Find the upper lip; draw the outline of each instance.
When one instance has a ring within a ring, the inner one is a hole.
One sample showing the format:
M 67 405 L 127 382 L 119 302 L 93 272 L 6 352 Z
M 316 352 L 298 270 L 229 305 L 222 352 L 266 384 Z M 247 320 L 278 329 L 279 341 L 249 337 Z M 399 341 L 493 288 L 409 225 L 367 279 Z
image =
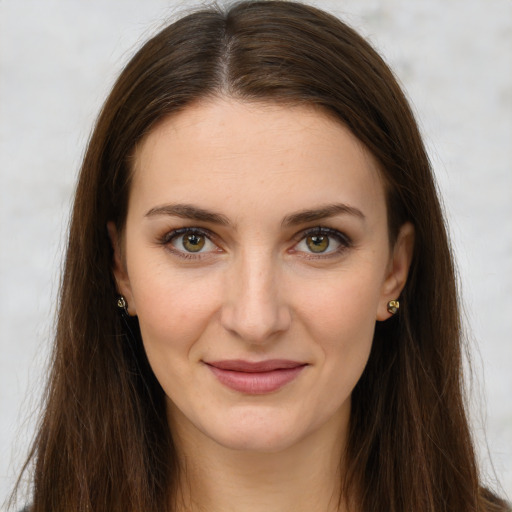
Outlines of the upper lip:
M 265 372 L 283 369 L 289 369 L 307 365 L 306 363 L 282 359 L 272 359 L 256 362 L 254 362 L 237 359 L 235 360 L 223 360 L 207 362 L 205 363 L 222 370 L 229 370 L 250 373 Z

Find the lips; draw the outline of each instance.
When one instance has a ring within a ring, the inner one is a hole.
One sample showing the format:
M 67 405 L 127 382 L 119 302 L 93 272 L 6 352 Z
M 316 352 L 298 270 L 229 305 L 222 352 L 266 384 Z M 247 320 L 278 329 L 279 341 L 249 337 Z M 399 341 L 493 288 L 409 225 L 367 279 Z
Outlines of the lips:
M 270 393 L 278 390 L 298 377 L 307 364 L 295 361 L 279 359 L 274 359 L 257 362 L 253 362 L 241 360 L 227 360 L 208 362 L 206 364 L 210 370 L 222 384 L 236 391 L 247 394 L 261 394 Z

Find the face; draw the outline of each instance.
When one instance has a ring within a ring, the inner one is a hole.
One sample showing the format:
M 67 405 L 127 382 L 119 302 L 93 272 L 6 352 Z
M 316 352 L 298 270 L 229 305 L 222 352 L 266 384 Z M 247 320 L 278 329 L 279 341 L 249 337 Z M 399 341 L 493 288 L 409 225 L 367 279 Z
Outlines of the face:
M 148 360 L 167 397 L 169 419 L 172 427 L 229 448 L 277 452 L 310 436 L 344 432 L 349 418 L 351 394 L 368 360 L 376 320 L 388 319 L 387 301 L 397 298 L 406 280 L 412 244 L 412 229 L 405 224 L 394 247 L 389 246 L 385 194 L 377 165 L 369 153 L 346 128 L 319 111 L 310 108 L 244 103 L 225 98 L 199 103 L 170 118 L 154 129 L 137 149 L 126 226 L 122 237 L 108 224 L 115 251 L 115 273 L 119 291 L 126 297 L 131 315 L 137 315 Z

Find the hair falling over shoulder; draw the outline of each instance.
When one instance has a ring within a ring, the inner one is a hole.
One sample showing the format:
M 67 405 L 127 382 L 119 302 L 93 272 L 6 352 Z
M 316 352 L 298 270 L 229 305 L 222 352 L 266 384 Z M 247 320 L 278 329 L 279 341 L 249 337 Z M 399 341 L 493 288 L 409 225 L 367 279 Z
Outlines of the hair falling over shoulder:
M 137 320 L 119 315 L 112 269 L 112 249 L 105 226 L 113 220 L 121 233 L 125 221 L 131 177 L 131 159 L 135 146 L 160 121 L 204 97 L 224 95 L 250 101 L 265 101 L 316 106 L 347 126 L 378 160 L 387 192 L 388 221 L 392 238 L 406 220 L 414 225 L 416 234 L 414 259 L 401 302 L 400 316 L 377 326 L 370 361 L 354 391 L 342 497 L 349 496 L 355 512 L 486 512 L 507 510 L 506 505 L 481 485 L 464 403 L 462 365 L 462 341 L 454 265 L 430 163 L 409 105 L 389 68 L 367 42 L 340 20 L 315 8 L 286 0 L 238 2 L 225 11 L 215 8 L 197 11 L 167 26 L 144 45 L 125 67 L 104 105 L 95 126 L 82 165 L 75 196 L 61 289 L 52 365 L 44 402 L 44 411 L 26 469 L 33 471 L 32 512 L 131 512 L 172 510 L 180 467 L 166 420 L 164 395 L 146 359 Z

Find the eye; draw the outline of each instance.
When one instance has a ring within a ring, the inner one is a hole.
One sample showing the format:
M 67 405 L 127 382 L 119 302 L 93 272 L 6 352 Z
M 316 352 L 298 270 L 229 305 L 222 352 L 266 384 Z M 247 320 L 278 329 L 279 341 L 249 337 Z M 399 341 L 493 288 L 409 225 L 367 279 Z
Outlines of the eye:
M 338 253 L 347 248 L 351 245 L 351 241 L 346 235 L 339 231 L 331 228 L 317 227 L 302 233 L 300 241 L 294 246 L 294 251 L 302 252 L 311 255 L 329 255 Z
M 209 235 L 206 231 L 195 228 L 181 228 L 170 232 L 163 238 L 162 243 L 170 248 L 177 253 L 187 257 L 204 253 L 217 252 L 219 249 L 217 245 L 212 242 Z

